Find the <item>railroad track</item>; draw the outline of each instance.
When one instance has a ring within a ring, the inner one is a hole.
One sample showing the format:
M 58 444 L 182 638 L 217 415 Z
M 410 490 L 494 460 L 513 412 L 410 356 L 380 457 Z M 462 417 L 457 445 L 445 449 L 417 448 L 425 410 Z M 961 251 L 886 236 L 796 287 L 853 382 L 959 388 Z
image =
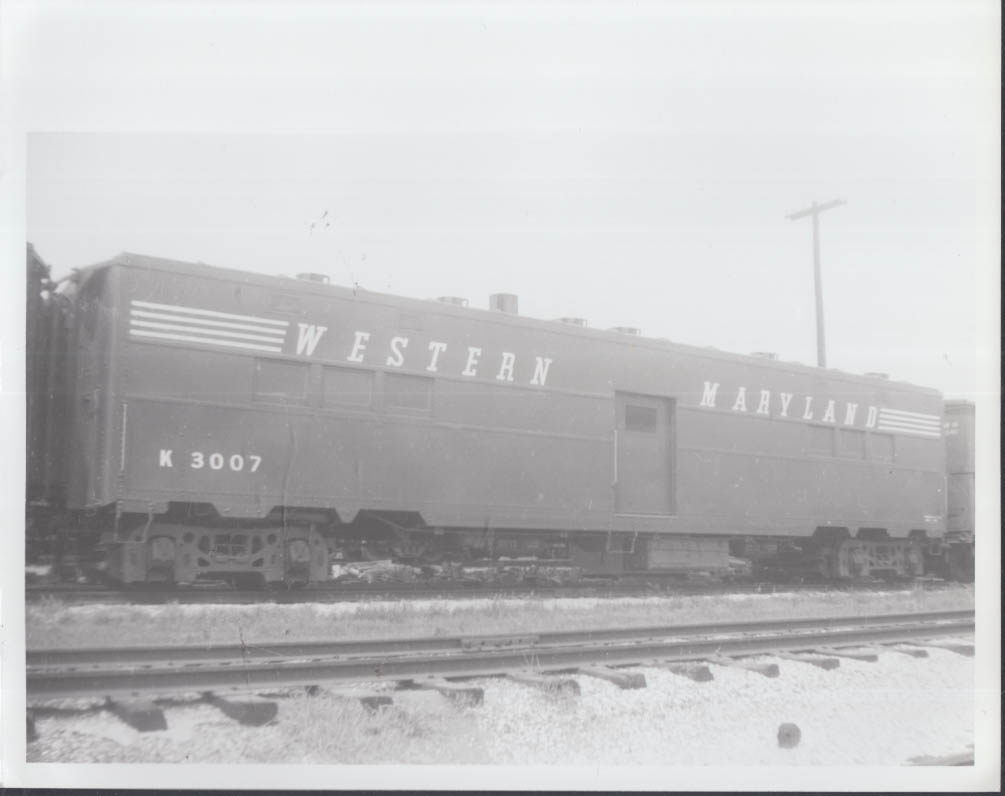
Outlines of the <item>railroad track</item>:
M 338 689 L 367 683 L 370 689 L 358 698 L 390 702 L 389 695 L 372 691 L 383 686 L 429 688 L 479 703 L 482 691 L 464 682 L 472 677 L 505 676 L 538 688 L 579 693 L 576 681 L 562 675 L 577 673 L 610 680 L 623 688 L 645 687 L 644 677 L 629 667 L 642 665 L 664 667 L 695 680 L 712 679 L 708 663 L 748 668 L 770 677 L 779 676 L 778 665 L 749 660 L 755 656 L 773 655 L 795 663 L 835 668 L 843 657 L 875 661 L 881 653 L 927 656 L 924 645 L 941 645 L 972 656 L 972 645 L 944 641 L 973 633 L 974 611 L 954 611 L 858 617 L 833 617 L 793 620 L 477 636 L 227 645 L 29 650 L 27 656 L 27 693 L 29 706 L 66 698 L 105 699 L 105 706 L 139 730 L 166 727 L 162 713 L 150 700 L 154 697 L 196 693 L 239 721 L 256 725 L 272 719 L 278 710 L 274 701 L 235 702 L 232 695 L 321 687 Z M 34 731 L 29 714 L 29 735 Z
M 26 604 L 53 601 L 69 605 L 157 605 L 173 603 L 184 604 L 297 604 L 346 602 L 391 599 L 443 599 L 507 596 L 611 597 L 665 595 L 740 594 L 783 594 L 809 591 L 860 592 L 926 589 L 933 590 L 958 588 L 958 584 L 940 580 L 906 582 L 876 580 L 867 582 L 845 583 L 707 582 L 693 581 L 602 582 L 569 585 L 530 583 L 507 585 L 460 582 L 380 583 L 328 584 L 293 590 L 247 590 L 228 587 L 196 587 L 184 589 L 119 589 L 89 584 L 29 585 L 25 589 Z

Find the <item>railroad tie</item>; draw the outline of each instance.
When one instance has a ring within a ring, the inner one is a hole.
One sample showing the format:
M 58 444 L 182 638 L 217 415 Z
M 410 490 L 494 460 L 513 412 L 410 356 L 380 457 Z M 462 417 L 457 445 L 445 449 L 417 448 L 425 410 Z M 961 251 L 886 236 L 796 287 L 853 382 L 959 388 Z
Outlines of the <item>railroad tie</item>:
M 927 651 L 920 649 L 913 649 L 909 647 L 898 647 L 882 645 L 873 647 L 864 647 L 858 650 L 865 654 L 874 654 L 878 657 L 885 653 L 898 653 L 918 658 L 928 657 Z
M 208 691 L 202 695 L 203 701 L 216 707 L 230 718 L 245 726 L 262 726 L 274 720 L 278 711 L 278 706 L 276 702 L 259 699 L 237 701 L 220 697 Z
M 800 653 L 778 652 L 774 656 L 785 660 L 789 660 L 803 663 L 827 670 L 832 670 L 840 667 L 840 660 L 835 657 L 827 657 L 820 655 Z
M 338 698 L 357 701 L 365 708 L 369 711 L 375 712 L 382 707 L 388 706 L 393 704 L 393 698 L 387 694 L 374 691 L 355 689 L 351 690 L 337 689 L 328 691 L 330 694 Z
M 657 667 L 670 672 L 676 675 L 686 677 L 696 682 L 708 682 L 714 680 L 714 676 L 708 665 L 704 664 L 682 663 L 661 663 L 656 665 Z
M 438 692 L 452 701 L 458 704 L 473 706 L 482 704 L 484 700 L 484 692 L 482 688 L 464 685 L 441 678 L 435 677 L 421 679 L 410 681 L 411 686 L 421 689 L 433 690 Z
M 834 648 L 820 648 L 818 651 L 823 654 L 830 656 L 866 662 L 877 662 L 879 657 L 877 652 L 870 651 L 861 649 L 843 648 L 838 649 Z
M 582 674 L 610 682 L 625 690 L 646 688 L 646 681 L 644 675 L 639 672 L 620 671 L 606 666 L 580 667 L 577 671 Z
M 928 651 L 920 647 L 905 645 L 885 645 L 880 648 L 886 651 L 891 651 L 917 658 L 925 658 L 929 657 Z
M 959 642 L 947 641 L 936 639 L 918 642 L 918 646 L 933 647 L 947 650 L 966 657 L 974 657 L 975 653 L 975 648 L 974 644 L 968 644 Z
M 548 693 L 572 696 L 579 696 L 580 692 L 579 684 L 574 679 L 567 677 L 560 677 L 546 676 L 526 671 L 510 672 L 506 676 L 513 681 L 538 688 Z
M 757 673 L 770 678 L 775 678 L 780 676 L 780 670 L 778 665 L 773 663 L 765 664 L 752 662 L 724 656 L 715 656 L 708 659 L 712 664 L 723 666 L 743 669 Z
M 163 711 L 150 700 L 132 699 L 121 701 L 114 701 L 108 698 L 104 706 L 122 721 L 140 732 L 147 732 L 164 730 L 168 727 Z

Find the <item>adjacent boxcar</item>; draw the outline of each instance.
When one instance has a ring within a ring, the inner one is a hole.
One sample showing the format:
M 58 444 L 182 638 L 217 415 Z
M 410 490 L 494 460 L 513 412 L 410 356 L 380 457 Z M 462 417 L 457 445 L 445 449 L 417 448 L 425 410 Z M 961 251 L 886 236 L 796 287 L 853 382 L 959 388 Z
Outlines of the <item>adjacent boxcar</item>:
M 32 489 L 59 507 L 62 525 L 101 536 L 111 572 L 126 582 L 158 579 L 185 582 L 222 573 L 293 582 L 325 579 L 332 557 L 396 554 L 410 560 L 534 552 L 543 558 L 562 557 L 591 572 L 726 570 L 730 554 L 807 560 L 826 575 L 920 574 L 946 531 L 942 397 L 935 391 L 906 384 L 517 315 L 166 260 L 125 254 L 77 273 L 62 287 L 56 313 L 69 332 L 51 353 L 71 364 L 62 399 L 67 412 L 60 446 L 37 446 Z
M 965 401 L 947 401 L 945 405 L 944 431 L 946 447 L 947 509 L 947 531 L 945 538 L 948 544 L 946 554 L 950 574 L 957 580 L 972 580 L 974 575 L 975 509 L 975 408 L 973 403 Z

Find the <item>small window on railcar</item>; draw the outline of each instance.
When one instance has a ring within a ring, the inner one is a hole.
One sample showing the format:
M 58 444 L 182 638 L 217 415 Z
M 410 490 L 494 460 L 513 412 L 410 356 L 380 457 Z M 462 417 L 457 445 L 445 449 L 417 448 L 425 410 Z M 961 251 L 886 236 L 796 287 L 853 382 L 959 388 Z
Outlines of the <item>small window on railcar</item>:
M 860 430 L 850 429 L 838 429 L 838 452 L 840 456 L 848 458 L 865 459 L 865 432 Z
M 807 428 L 808 437 L 807 442 L 807 451 L 813 454 L 833 456 L 834 454 L 834 428 L 828 426 L 808 425 Z
M 654 407 L 629 404 L 625 404 L 625 430 L 648 432 L 656 432 L 659 427 L 659 422 L 658 409 Z
M 326 408 L 332 408 L 348 406 L 368 408 L 372 403 L 373 373 L 369 371 L 335 367 L 323 367 L 323 403 Z
M 309 368 L 307 364 L 285 362 L 265 359 L 257 359 L 255 369 L 254 398 L 256 402 L 299 406 L 307 404 L 309 377 Z
M 433 378 L 394 373 L 386 373 L 384 380 L 384 402 L 386 408 L 394 410 L 406 410 L 424 412 L 430 412 L 432 407 Z
M 869 434 L 869 452 L 870 458 L 877 461 L 890 462 L 894 461 L 895 449 L 895 443 L 894 436 L 890 434 L 873 432 Z

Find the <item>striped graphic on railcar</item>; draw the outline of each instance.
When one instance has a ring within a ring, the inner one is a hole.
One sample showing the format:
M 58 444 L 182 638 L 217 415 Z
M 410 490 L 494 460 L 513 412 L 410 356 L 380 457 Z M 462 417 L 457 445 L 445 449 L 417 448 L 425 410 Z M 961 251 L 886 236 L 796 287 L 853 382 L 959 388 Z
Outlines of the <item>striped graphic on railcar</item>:
M 129 335 L 134 337 L 179 342 L 190 342 L 232 348 L 277 353 L 281 353 L 288 325 L 286 321 L 144 301 L 131 300 Z
M 895 433 L 906 434 L 938 439 L 942 433 L 940 416 L 935 415 L 881 408 L 878 414 L 877 430 Z

